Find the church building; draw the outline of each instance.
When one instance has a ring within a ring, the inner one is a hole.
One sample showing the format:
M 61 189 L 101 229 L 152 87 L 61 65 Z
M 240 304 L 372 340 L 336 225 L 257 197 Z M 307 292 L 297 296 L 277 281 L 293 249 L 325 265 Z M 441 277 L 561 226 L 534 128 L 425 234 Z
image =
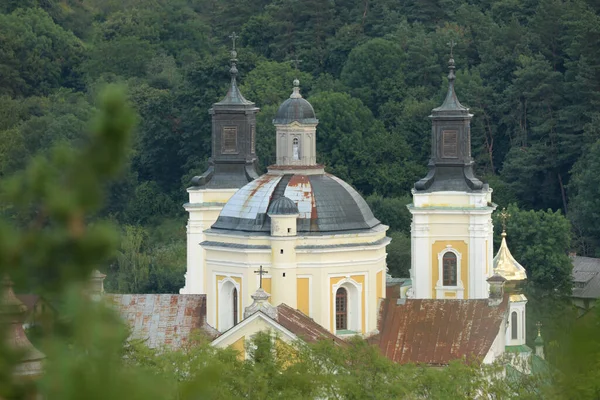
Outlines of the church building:
M 520 288 L 527 277 L 524 268 L 510 255 L 504 230 L 500 248 L 493 258 L 492 189 L 474 176 L 471 148 L 469 110 L 460 104 L 454 89 L 454 59 L 450 59 L 447 95 L 442 105 L 432 111 L 432 143 L 428 174 L 414 185 L 412 203 L 408 207 L 413 217 L 411 230 L 412 258 L 410 278 L 402 280 L 402 287 L 395 287 L 394 279 L 387 279 L 386 252 L 388 227 L 376 219 L 362 196 L 346 182 L 330 174 L 318 162 L 316 147 L 318 119 L 313 107 L 301 94 L 299 80 L 294 80 L 291 96 L 280 105 L 273 120 L 276 130 L 276 161 L 263 176 L 258 176 L 255 148 L 257 106 L 244 98 L 237 86 L 236 52 L 232 51 L 230 88 L 224 99 L 212 106 L 212 154 L 207 171 L 194 179 L 185 208 L 189 212 L 186 283 L 180 294 L 165 298 L 148 295 L 118 295 L 113 297 L 123 317 L 135 325 L 133 335 L 150 336 L 157 329 L 136 322 L 152 304 L 166 320 L 182 320 L 186 330 L 167 328 L 164 337 L 175 331 L 188 333 L 168 339 L 174 345 L 186 343 L 194 327 L 208 333 L 216 347 L 232 346 L 245 355 L 245 343 L 258 331 L 271 330 L 286 342 L 326 339 L 344 346 L 344 337 L 358 335 L 380 348 L 383 355 L 398 363 L 417 363 L 442 366 L 455 359 L 472 357 L 489 364 L 507 355 L 523 362 L 543 358 L 543 347 L 533 351 L 525 345 L 526 298 Z M 176 315 L 167 315 L 166 303 L 179 305 L 171 308 Z
M 196 249 L 187 252 L 197 257 L 188 261 L 188 279 L 198 276 L 203 283 L 198 290 L 207 296 L 207 322 L 222 332 L 242 321 L 244 309 L 252 303 L 251 295 L 262 285 L 274 305 L 284 304 L 298 310 L 335 334 L 341 335 L 366 334 L 376 330 L 379 301 L 384 295 L 386 264 L 387 227 L 375 218 L 363 198 L 347 183 L 324 171 L 324 166 L 317 163 L 316 142 L 318 120 L 310 103 L 301 96 L 299 82 L 295 79 L 292 94 L 279 108 L 273 121 L 276 128 L 276 164 L 269 167 L 268 172 L 242 187 L 225 204 L 213 225 L 202 233 L 204 241 L 195 236 L 188 244 Z M 213 127 L 213 143 L 223 142 L 228 126 Z M 190 189 L 190 199 L 199 192 L 207 189 Z M 188 230 L 192 223 L 192 210 Z M 246 173 L 240 169 L 237 174 Z

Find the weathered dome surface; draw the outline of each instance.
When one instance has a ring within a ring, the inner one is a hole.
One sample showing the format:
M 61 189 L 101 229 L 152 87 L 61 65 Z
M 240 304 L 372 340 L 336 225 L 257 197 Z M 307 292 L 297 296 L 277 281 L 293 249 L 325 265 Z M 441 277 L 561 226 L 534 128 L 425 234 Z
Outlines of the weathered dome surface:
M 313 107 L 308 101 L 301 97 L 291 97 L 282 103 L 277 112 L 273 122 L 275 124 L 289 124 L 295 121 L 302 123 L 318 123 Z
M 281 196 L 271 201 L 270 205 L 268 209 L 268 215 L 289 215 L 298 214 L 298 208 L 294 202 L 290 199 L 284 196 Z
M 281 198 L 286 197 L 298 208 L 297 233 L 314 234 L 329 232 L 368 230 L 380 224 L 360 194 L 344 181 L 330 174 L 303 175 L 299 174 L 284 175 L 267 173 L 238 190 L 226 204 L 212 229 L 234 231 L 270 233 L 271 220 L 268 214 L 271 205 L 276 202 L 285 202 Z

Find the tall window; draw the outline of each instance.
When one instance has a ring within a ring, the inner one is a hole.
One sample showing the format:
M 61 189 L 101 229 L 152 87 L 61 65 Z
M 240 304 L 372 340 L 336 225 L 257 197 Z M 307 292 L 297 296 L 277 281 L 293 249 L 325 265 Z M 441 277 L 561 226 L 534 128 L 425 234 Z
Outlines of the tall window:
M 335 305 L 336 315 L 336 330 L 344 330 L 348 329 L 348 298 L 346 288 L 340 287 L 336 292 L 336 301 Z
M 233 291 L 232 297 L 233 301 L 233 305 L 232 310 L 233 308 L 233 325 L 236 325 L 238 322 L 238 293 L 237 288 L 234 288 Z
M 293 140 L 293 160 L 299 160 L 299 140 L 296 136 Z
M 512 340 L 517 340 L 518 338 L 518 325 L 517 321 L 518 317 L 516 310 L 511 313 L 511 336 Z
M 457 286 L 457 258 L 455 254 L 451 252 L 446 252 L 443 256 L 443 286 Z
M 255 125 L 252 125 L 251 128 L 251 153 L 253 153 L 253 155 L 256 151 L 255 146 L 255 142 L 256 130 Z

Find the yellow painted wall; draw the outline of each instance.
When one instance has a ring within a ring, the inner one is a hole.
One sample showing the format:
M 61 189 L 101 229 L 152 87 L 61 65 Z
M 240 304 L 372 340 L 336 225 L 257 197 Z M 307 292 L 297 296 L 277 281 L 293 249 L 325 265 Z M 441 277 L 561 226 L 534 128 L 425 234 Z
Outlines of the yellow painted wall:
M 310 309 L 309 286 L 309 278 L 297 278 L 297 308 L 301 311 L 306 315 L 309 316 Z
M 243 317 L 243 313 L 240 313 L 240 310 L 242 310 L 242 296 L 243 290 L 241 277 L 232 276 L 231 278 L 239 285 L 238 300 L 238 313 L 241 315 L 238 318 L 238 323 Z M 227 277 L 223 275 L 216 275 L 215 290 L 215 294 L 217 305 L 216 322 L 216 326 L 218 326 L 219 294 L 218 286 L 220 281 Z
M 439 278 L 439 265 L 438 254 L 444 250 L 449 245 L 461 254 L 461 278 L 464 288 L 464 298 L 468 299 L 468 271 L 469 267 L 468 250 L 468 246 L 466 242 L 457 240 L 450 240 L 446 241 L 437 241 L 432 244 L 432 266 L 431 264 L 432 271 L 432 297 L 436 299 L 436 284 Z
M 271 290 L 271 278 L 263 278 L 262 282 L 262 286 L 265 291 L 270 294 L 272 293 Z
M 383 290 L 382 292 L 383 283 L 382 278 L 383 280 L 382 274 L 383 276 L 383 271 L 379 271 L 376 275 L 376 295 L 377 299 L 383 298 Z
M 230 346 L 238 352 L 238 359 L 241 360 L 245 360 L 246 355 L 245 348 L 245 336 L 242 336 Z

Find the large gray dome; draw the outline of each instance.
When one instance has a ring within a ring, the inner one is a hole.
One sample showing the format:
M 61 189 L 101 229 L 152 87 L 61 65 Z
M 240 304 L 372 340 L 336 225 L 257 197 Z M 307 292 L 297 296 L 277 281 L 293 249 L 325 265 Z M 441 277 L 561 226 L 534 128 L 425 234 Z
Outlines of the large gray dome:
M 292 174 L 286 175 L 267 173 L 238 190 L 225 205 L 212 229 L 233 231 L 270 233 L 271 221 L 268 212 L 272 203 L 285 196 L 297 207 L 298 216 L 297 223 L 297 232 L 301 234 L 312 234 L 368 230 L 380 224 L 360 194 L 344 181 L 330 174 L 320 174 L 312 175 Z

